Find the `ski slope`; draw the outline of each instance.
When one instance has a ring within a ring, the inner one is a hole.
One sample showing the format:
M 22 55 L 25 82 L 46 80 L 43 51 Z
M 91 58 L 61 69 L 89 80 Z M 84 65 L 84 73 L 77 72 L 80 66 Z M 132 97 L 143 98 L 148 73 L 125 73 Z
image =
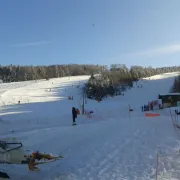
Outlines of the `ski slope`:
M 30 172 L 26 165 L 0 165 L 1 168 L 10 175 L 11 179 L 18 180 L 98 180 L 152 180 L 156 179 L 156 153 L 160 152 L 167 155 L 168 161 L 162 158 L 159 163 L 159 179 L 179 179 L 180 175 L 178 168 L 180 157 L 176 155 L 180 148 L 180 140 L 177 132 L 174 130 L 168 109 L 162 110 L 158 110 L 161 116 L 154 118 L 146 118 L 141 110 L 141 106 L 157 98 L 159 93 L 168 93 L 173 83 L 174 78 L 179 73 L 168 73 L 161 75 L 155 76 L 141 80 L 131 89 L 124 92 L 124 96 L 110 97 L 99 103 L 92 100 L 88 100 L 85 106 L 86 110 L 93 110 L 94 114 L 90 118 L 85 115 L 79 115 L 77 121 L 77 126 L 72 126 L 72 117 L 71 112 L 72 106 L 79 108 L 82 104 L 82 96 L 81 89 L 76 86 L 83 87 L 84 82 L 88 80 L 89 76 L 81 76 L 51 79 L 48 81 L 43 80 L 5 84 L 0 84 L 0 137 L 17 137 L 23 142 L 25 150 L 33 151 L 37 150 L 48 153 L 60 154 L 64 156 L 64 159 L 48 164 L 40 165 L 41 172 Z M 135 110 L 130 113 L 128 112 L 129 105 Z M 74 100 L 68 100 L 68 96 L 73 96 Z M 142 85 L 142 88 L 138 88 L 137 85 Z M 161 173 L 165 175 L 160 178 Z M 21 101 L 20 105 L 17 101 Z

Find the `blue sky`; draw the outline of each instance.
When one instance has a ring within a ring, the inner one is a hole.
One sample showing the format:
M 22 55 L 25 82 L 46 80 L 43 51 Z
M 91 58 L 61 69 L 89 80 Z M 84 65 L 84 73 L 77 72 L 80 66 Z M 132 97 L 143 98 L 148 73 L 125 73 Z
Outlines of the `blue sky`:
M 84 64 L 104 64 L 109 65 L 113 63 L 126 64 L 128 67 L 132 65 L 152 66 L 155 67 L 180 65 L 180 0 L 86 0 L 31 0 L 27 1 L 23 0 L 2 0 L 0 3 L 0 65 L 12 64 L 31 65 L 67 64 L 71 63 Z

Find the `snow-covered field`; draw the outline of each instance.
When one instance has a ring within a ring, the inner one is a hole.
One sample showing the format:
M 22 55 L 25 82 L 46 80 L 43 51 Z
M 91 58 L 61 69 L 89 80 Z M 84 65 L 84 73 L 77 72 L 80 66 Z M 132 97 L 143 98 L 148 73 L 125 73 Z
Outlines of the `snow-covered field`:
M 161 75 L 155 76 L 141 80 L 137 85 L 143 86 L 139 89 L 136 85 L 131 89 L 124 92 L 124 96 L 120 96 L 112 98 L 108 98 L 99 103 L 92 100 L 88 100 L 84 107 L 88 110 L 93 110 L 94 114 L 90 118 L 85 115 L 79 115 L 77 121 L 78 126 L 72 126 L 72 119 L 71 110 L 73 105 L 79 109 L 82 104 L 82 96 L 81 89 L 76 86 L 83 86 L 84 82 L 88 80 L 89 76 L 82 76 L 51 79 L 48 81 L 44 80 L 4 84 L 0 84 L 0 137 L 17 137 L 23 142 L 25 150 L 37 150 L 48 153 L 60 154 L 64 156 L 64 159 L 52 163 L 46 164 L 40 166 L 41 172 L 30 172 L 26 165 L 0 165 L 1 169 L 8 173 L 13 180 L 114 180 L 156 180 L 156 170 L 157 152 L 163 153 L 164 157 L 159 158 L 159 166 L 158 179 L 176 180 L 180 179 L 180 173 L 179 169 L 180 155 L 176 153 L 180 150 L 180 136 L 179 132 L 174 130 L 168 109 L 162 110 L 157 110 L 160 116 L 153 118 L 146 118 L 143 112 L 141 112 L 141 106 L 148 103 L 148 101 L 156 100 L 159 93 L 168 93 L 173 83 L 174 78 L 179 73 L 168 73 Z M 129 105 L 135 110 L 129 114 Z M 73 96 L 73 100 L 68 100 L 68 96 Z M 163 177 L 159 176 L 164 173 Z

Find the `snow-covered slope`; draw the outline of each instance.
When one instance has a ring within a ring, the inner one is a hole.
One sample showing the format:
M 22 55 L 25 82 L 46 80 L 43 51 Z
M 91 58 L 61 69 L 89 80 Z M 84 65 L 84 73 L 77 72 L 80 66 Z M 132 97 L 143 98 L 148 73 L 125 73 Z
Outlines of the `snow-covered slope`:
M 162 158 L 159 161 L 159 175 L 163 172 L 165 167 L 167 179 L 171 176 L 178 180 L 180 173 L 176 167 L 179 156 L 173 159 L 173 155 L 180 149 L 180 140 L 172 125 L 171 119 L 167 110 L 158 111 L 161 116 L 154 118 L 146 118 L 140 107 L 149 101 L 157 99 L 158 94 L 168 92 L 173 83 L 174 77 L 179 73 L 170 73 L 159 76 L 155 76 L 141 81 L 131 89 L 126 91 L 123 96 L 108 98 L 99 103 L 88 99 L 85 109 L 95 111 L 91 118 L 84 115 L 78 116 L 77 122 L 78 126 L 72 126 L 72 120 L 71 109 L 73 105 L 79 108 L 82 103 L 82 96 L 77 85 L 83 86 L 83 84 L 90 76 L 83 76 L 54 79 L 47 81 L 43 80 L 38 82 L 26 82 L 1 85 L 0 97 L 1 101 L 0 112 L 0 131 L 1 137 L 14 136 L 22 140 L 26 150 L 38 150 L 44 152 L 57 154 L 61 153 L 65 158 L 50 164 L 40 166 L 41 172 L 30 172 L 25 165 L 0 165 L 1 169 L 3 169 L 15 180 L 29 180 L 33 179 L 46 180 L 154 180 L 156 177 L 156 156 L 157 152 L 170 153 L 168 162 Z M 129 114 L 129 104 L 135 111 Z M 68 96 L 75 97 L 72 101 L 68 100 Z M 175 173 L 169 175 L 173 169 Z M 141 86 L 142 83 L 142 89 L 136 86 Z M 17 104 L 20 99 L 21 104 Z M 173 163 L 176 158 L 176 164 Z
M 49 123 L 54 126 L 58 124 L 64 125 L 69 124 L 69 120 L 71 119 L 71 110 L 73 105 L 77 107 L 82 94 L 80 89 L 84 85 L 84 81 L 88 80 L 90 76 L 77 76 L 75 77 L 70 77 L 51 79 L 49 81 L 43 80 L 36 82 L 24 82 L 20 83 L 6 84 L 1 87 L 3 93 L 0 94 L 0 102 L 2 102 L 0 108 L 0 116 L 4 123 L 5 128 L 0 132 L 0 134 L 4 132 L 15 130 L 19 129 L 24 131 L 27 129 L 31 129 L 34 127 L 43 127 L 48 126 L 49 128 Z M 68 101 L 68 96 L 74 96 L 74 101 Z M 76 87 L 80 85 L 80 88 Z M 17 102 L 20 101 L 20 104 Z M 9 122 L 11 125 L 10 127 Z

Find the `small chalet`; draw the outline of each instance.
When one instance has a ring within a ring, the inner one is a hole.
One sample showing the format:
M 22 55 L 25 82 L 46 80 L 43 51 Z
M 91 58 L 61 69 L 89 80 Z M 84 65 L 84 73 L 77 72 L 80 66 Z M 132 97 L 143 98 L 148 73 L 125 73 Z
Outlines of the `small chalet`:
M 167 94 L 159 94 L 159 97 L 158 98 L 162 100 L 162 107 L 165 108 L 169 107 L 178 106 L 180 101 L 180 93 L 169 93 Z

